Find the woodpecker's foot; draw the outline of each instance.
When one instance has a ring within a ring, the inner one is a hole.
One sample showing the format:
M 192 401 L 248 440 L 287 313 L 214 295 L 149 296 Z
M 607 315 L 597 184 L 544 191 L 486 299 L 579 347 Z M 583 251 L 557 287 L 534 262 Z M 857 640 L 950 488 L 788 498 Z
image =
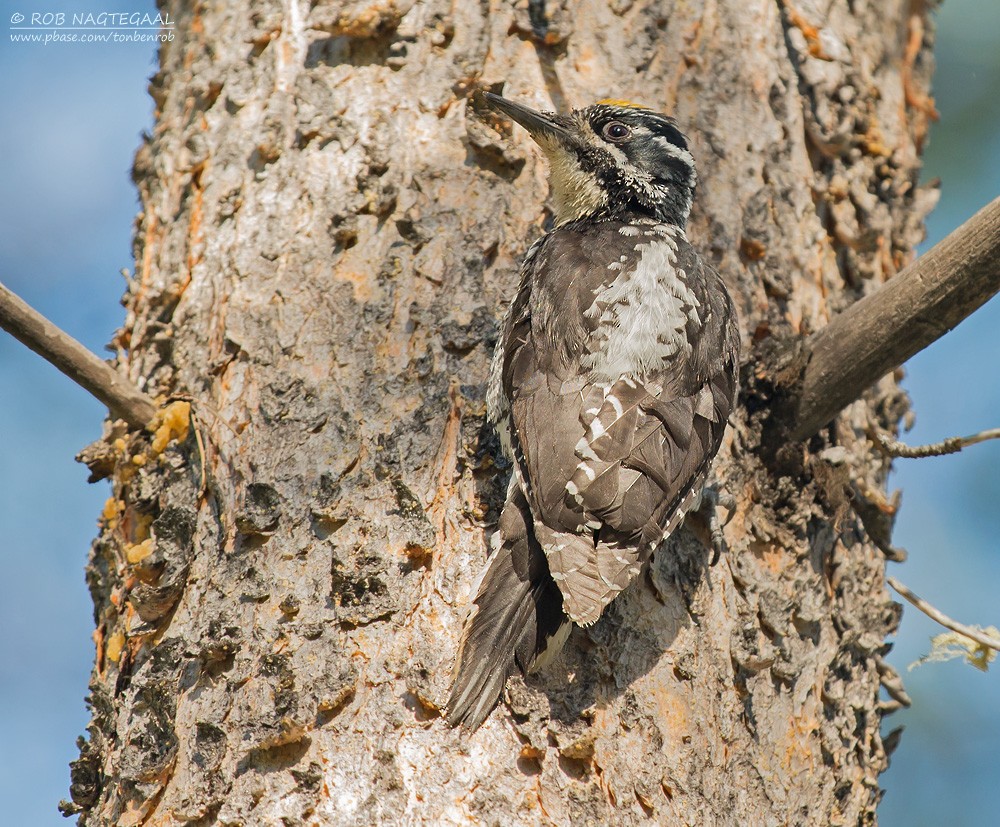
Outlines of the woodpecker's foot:
M 712 554 L 710 566 L 714 566 L 719 560 L 723 552 L 728 551 L 724 536 L 723 528 L 732 518 L 735 512 L 736 503 L 732 495 L 725 492 L 720 492 L 712 486 L 706 486 L 702 494 L 699 506 L 693 513 L 706 527 L 708 532 Z M 720 506 L 726 509 L 727 515 L 724 522 L 719 520 L 717 509 Z

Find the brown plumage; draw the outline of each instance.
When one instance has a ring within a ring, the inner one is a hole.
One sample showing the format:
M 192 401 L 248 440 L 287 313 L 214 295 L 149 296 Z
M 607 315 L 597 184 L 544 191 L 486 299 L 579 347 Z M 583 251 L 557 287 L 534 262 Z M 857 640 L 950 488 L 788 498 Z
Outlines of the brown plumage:
M 700 495 L 734 403 L 739 339 L 735 310 L 720 276 L 701 261 L 683 233 L 696 177 L 685 139 L 667 118 L 644 109 L 603 103 L 564 117 L 544 115 L 493 96 L 491 103 L 527 127 L 551 159 L 557 226 L 528 250 L 519 289 L 505 318 L 490 377 L 489 414 L 514 462 L 514 473 L 497 540 L 462 638 L 449 710 L 450 721 L 476 727 L 491 711 L 515 665 L 527 673 L 553 639 L 564 638 L 570 622 L 588 626 L 632 580 Z

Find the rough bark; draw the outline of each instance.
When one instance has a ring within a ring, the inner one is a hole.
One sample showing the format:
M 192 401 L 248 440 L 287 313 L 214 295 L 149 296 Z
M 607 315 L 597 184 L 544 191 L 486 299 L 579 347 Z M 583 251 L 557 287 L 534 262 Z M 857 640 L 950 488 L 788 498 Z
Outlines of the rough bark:
M 151 83 L 157 123 L 134 163 L 141 199 L 126 322 L 116 338 L 119 361 L 149 394 L 191 397 L 194 429 L 176 407 L 153 437 L 110 430 L 86 459 L 114 484 L 87 572 L 95 603 L 97 655 L 91 686 L 92 724 L 73 771 L 72 798 L 84 824 L 312 824 L 481 823 L 872 824 L 887 756 L 879 734 L 881 657 L 900 614 L 884 586 L 884 557 L 863 529 L 889 520 L 882 489 L 889 463 L 863 437 L 869 416 L 892 429 L 907 405 L 889 377 L 806 444 L 779 443 L 765 426 L 783 378 L 796 370 L 796 342 L 894 274 L 911 256 L 934 196 L 915 185 L 928 116 L 929 30 L 922 2 L 696 2 L 464 3 L 399 1 L 164 4 L 179 32 Z M 473 110 L 469 93 L 505 83 L 508 95 L 543 108 L 583 105 L 601 97 L 636 99 L 674 114 L 692 142 L 702 181 L 689 235 L 723 274 L 740 306 L 746 354 L 742 402 L 716 467 L 717 480 L 738 499 L 723 562 L 707 571 L 708 551 L 685 529 L 660 552 L 651 576 L 664 600 L 643 582 L 622 595 L 594 628 L 574 631 L 564 655 L 538 677 L 511 681 L 507 699 L 477 734 L 452 731 L 440 719 L 456 645 L 508 473 L 483 425 L 487 362 L 523 250 L 544 229 L 545 166 L 525 134 Z M 690 616 L 673 581 L 695 582 Z

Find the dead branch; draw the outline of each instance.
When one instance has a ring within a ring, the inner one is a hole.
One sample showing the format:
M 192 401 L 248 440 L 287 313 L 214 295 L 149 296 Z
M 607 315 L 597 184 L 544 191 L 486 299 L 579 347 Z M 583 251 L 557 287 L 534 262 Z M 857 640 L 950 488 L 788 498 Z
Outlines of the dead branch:
M 935 443 L 915 446 L 908 445 L 883 434 L 872 428 L 868 433 L 882 454 L 892 458 L 921 458 L 946 455 L 959 452 L 964 448 L 985 441 L 993 439 L 1000 439 L 1000 428 L 988 429 L 965 437 L 950 437 Z
M 44 317 L 0 283 L 0 327 L 37 353 L 107 406 L 112 415 L 125 420 L 132 427 L 141 428 L 151 421 L 158 409 L 154 402 L 104 361 Z
M 808 340 L 809 359 L 799 394 L 798 407 L 791 418 L 790 435 L 793 440 L 806 439 L 829 422 L 841 409 L 861 395 L 872 384 L 957 325 L 1000 290 L 1000 198 L 996 199 L 880 288 L 841 313 Z
M 891 576 L 886 579 L 890 586 L 910 603 L 929 617 L 941 625 L 950 630 L 966 637 L 986 647 L 1000 651 L 1000 638 L 984 633 L 983 631 L 959 622 L 951 618 L 915 594 L 908 588 Z

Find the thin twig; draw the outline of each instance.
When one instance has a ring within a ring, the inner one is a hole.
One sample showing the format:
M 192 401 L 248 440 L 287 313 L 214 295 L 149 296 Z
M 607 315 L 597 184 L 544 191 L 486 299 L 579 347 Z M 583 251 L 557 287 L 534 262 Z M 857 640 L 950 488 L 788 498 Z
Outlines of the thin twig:
M 134 428 L 142 428 L 152 420 L 157 410 L 156 404 L 146 395 L 104 361 L 44 317 L 0 283 L 0 327 L 37 353 L 107 406 L 112 415 L 123 419 Z
M 875 382 L 957 325 L 1000 290 L 1000 198 L 996 199 L 882 286 L 832 319 L 830 323 L 807 340 L 809 359 L 798 395 L 798 408 L 790 414 L 788 426 L 792 440 L 803 440 L 818 431 Z
M 941 625 L 986 647 L 1000 651 L 1000 638 L 995 637 L 973 627 L 968 626 L 952 619 L 918 596 L 890 575 L 887 579 L 888 584 L 911 604 Z
M 959 452 L 964 448 L 981 442 L 993 439 L 1000 439 L 1000 428 L 994 428 L 964 437 L 950 437 L 936 443 L 914 446 L 910 446 L 885 435 L 874 429 L 870 430 L 870 435 L 883 455 L 894 458 L 921 458 L 946 455 Z

